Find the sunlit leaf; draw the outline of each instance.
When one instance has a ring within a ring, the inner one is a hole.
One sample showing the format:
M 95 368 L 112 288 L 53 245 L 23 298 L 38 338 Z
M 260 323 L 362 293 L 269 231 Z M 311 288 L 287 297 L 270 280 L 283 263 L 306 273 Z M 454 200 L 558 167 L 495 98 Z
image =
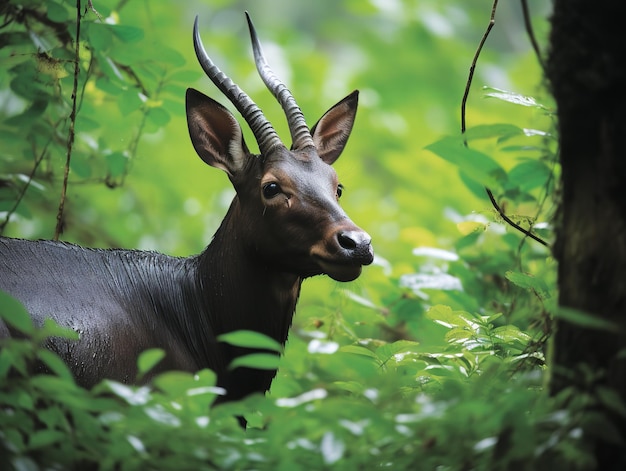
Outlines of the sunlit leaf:
M 545 107 L 541 104 L 536 101 L 534 97 L 526 96 L 517 93 L 496 88 L 486 87 L 482 87 L 486 92 L 484 97 L 493 98 L 514 104 L 528 107 L 532 107 L 540 109 L 545 109 Z
M 229 368 L 230 370 L 240 367 L 244 367 L 265 370 L 273 370 L 277 369 L 281 358 L 277 354 L 254 353 L 252 354 L 244 355 L 236 358 L 230 363 Z
M 148 372 L 158 364 L 165 356 L 165 351 L 161 349 L 150 349 L 142 352 L 139 356 L 137 362 L 138 369 L 138 373 L 142 375 Z
M 243 330 L 238 330 L 218 336 L 218 340 L 235 346 L 241 347 L 263 349 L 270 350 L 281 353 L 284 348 L 277 341 L 265 335 L 255 331 Z

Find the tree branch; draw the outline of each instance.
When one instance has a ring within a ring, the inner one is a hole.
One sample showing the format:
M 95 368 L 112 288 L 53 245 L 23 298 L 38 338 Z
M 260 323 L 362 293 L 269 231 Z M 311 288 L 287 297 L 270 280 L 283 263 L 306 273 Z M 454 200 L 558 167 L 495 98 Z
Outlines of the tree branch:
M 532 46 L 534 50 L 538 61 L 544 71 L 545 71 L 545 65 L 544 61 L 542 57 L 541 51 L 535 36 L 531 21 L 530 16 L 527 0 L 521 0 L 521 4 L 522 8 L 525 27 L 530 41 Z
M 67 192 L 72 151 L 75 138 L 75 129 L 77 104 L 78 86 L 78 82 L 80 70 L 80 36 L 81 14 L 81 4 L 80 0 L 76 0 L 76 25 L 75 52 L 74 62 L 75 61 L 73 86 L 71 99 L 72 103 L 72 110 L 70 114 L 70 120 L 68 133 L 67 150 L 63 181 L 61 192 L 61 196 L 57 213 L 57 221 L 54 236 L 54 240 L 58 240 L 63 228 L 63 215 Z
M 495 16 L 498 4 L 498 0 L 494 0 L 488 25 L 480 41 L 471 64 L 465 89 L 461 104 L 461 132 L 466 133 L 466 106 L 477 62 L 483 47 L 495 23 Z M 493 206 L 505 222 L 512 227 L 545 246 L 549 246 L 547 242 L 512 221 L 504 212 L 498 204 L 490 188 L 484 187 Z M 525 4 L 525 0 L 521 1 Z M 467 147 L 467 140 L 465 144 Z

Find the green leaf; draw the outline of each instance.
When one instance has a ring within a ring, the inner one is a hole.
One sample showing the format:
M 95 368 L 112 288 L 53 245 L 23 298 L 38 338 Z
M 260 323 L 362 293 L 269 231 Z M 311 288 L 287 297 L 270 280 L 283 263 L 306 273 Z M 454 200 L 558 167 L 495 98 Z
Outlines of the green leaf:
M 378 360 L 378 355 L 369 349 L 365 347 L 357 345 L 349 345 L 340 347 L 339 351 L 343 353 L 348 353 L 362 356 L 374 359 L 374 360 Z
M 162 391 L 172 397 L 178 397 L 186 395 L 189 389 L 199 386 L 193 374 L 181 371 L 169 371 L 159 375 L 153 379 L 153 383 Z
M 139 356 L 137 362 L 139 375 L 142 376 L 144 375 L 157 365 L 165 356 L 165 351 L 157 348 L 153 348 L 142 352 Z
M 106 159 L 109 175 L 113 177 L 117 177 L 125 173 L 128 160 L 127 156 L 121 152 L 113 152 L 113 153 L 106 155 Z
M 442 305 L 435 305 L 426 312 L 426 316 L 439 324 L 449 328 L 458 327 L 474 327 L 476 323 L 472 320 L 472 316 L 465 311 L 453 311 L 450 306 Z
M 98 23 L 87 23 L 85 30 L 85 37 L 87 37 L 91 45 L 94 50 L 102 52 L 106 51 L 112 46 L 113 34 L 109 26 L 109 25 Z
M 140 97 L 138 89 L 132 88 L 122 93 L 117 101 L 122 116 L 127 116 L 133 112 L 141 109 L 143 102 Z
M 157 108 L 152 108 L 148 111 L 147 118 L 154 124 L 158 127 L 162 127 L 166 125 L 170 120 L 170 114 L 162 107 L 155 107 Z
M 60 325 L 54 320 L 50 318 L 46 318 L 43 325 L 37 335 L 40 337 L 61 337 L 72 340 L 79 340 L 80 336 L 75 330 L 69 327 L 65 327 Z
M 51 1 L 46 2 L 47 10 L 46 14 L 49 19 L 55 22 L 59 23 L 63 23 L 67 21 L 70 17 L 68 9 L 58 3 Z
M 507 187 L 519 187 L 521 191 L 529 191 L 536 188 L 543 187 L 551 176 L 551 170 L 545 163 L 539 160 L 528 160 L 519 164 L 511 169 L 508 174 L 508 180 Z
M 71 372 L 64 361 L 57 355 L 51 351 L 46 349 L 38 349 L 37 354 L 38 358 L 56 375 L 63 379 L 63 380 L 72 382 L 74 381 L 73 376 Z
M 462 173 L 485 186 L 492 187 L 498 187 L 501 181 L 506 181 L 506 174 L 500 165 L 488 155 L 465 146 L 462 138 L 452 136 L 449 136 L 425 147 L 440 157 L 456 165 Z
M 546 109 L 546 107 L 539 103 L 532 97 L 522 95 L 517 93 L 496 88 L 488 87 L 483 87 L 483 90 L 487 91 L 484 96 L 488 98 L 493 98 L 504 101 L 510 103 L 527 107 L 532 107 L 540 109 Z
M 252 354 L 246 355 L 235 358 L 229 365 L 229 369 L 232 370 L 239 367 L 244 367 L 265 370 L 273 370 L 277 369 L 281 358 L 277 354 L 258 353 L 254 353 Z
M 56 430 L 43 429 L 45 430 L 36 430 L 29 438 L 28 447 L 31 451 L 39 448 L 47 447 L 65 440 L 67 439 L 66 433 Z
M 280 353 L 282 352 L 283 348 L 277 341 L 259 332 L 246 330 L 238 330 L 218 336 L 218 340 L 234 346 L 240 347 L 262 349 L 274 351 Z
M 134 26 L 126 25 L 106 25 L 116 37 L 125 43 L 135 42 L 138 41 L 144 37 L 144 33 L 142 29 Z
M 542 299 L 550 299 L 550 294 L 549 289 L 544 280 L 535 277 L 529 274 L 511 271 L 507 271 L 504 276 L 515 285 L 528 290 L 533 291 Z
M 523 135 L 524 133 L 523 129 L 511 124 L 489 124 L 487 125 L 480 125 L 467 129 L 463 136 L 467 140 L 491 138 L 497 137 L 500 141 L 518 135 Z
M 24 334 L 31 335 L 35 332 L 35 327 L 29 314 L 21 302 L 4 292 L 0 290 L 0 317 L 8 324 L 19 331 Z
M 514 325 L 504 325 L 496 328 L 492 330 L 491 334 L 500 340 L 504 342 L 510 342 L 512 343 L 519 342 L 525 345 L 531 340 L 531 337 L 527 334 Z
M 618 414 L 623 418 L 626 418 L 626 406 L 619 395 L 616 390 L 605 386 L 598 386 L 595 391 L 602 404 L 608 409 Z
M 587 313 L 583 311 L 571 308 L 560 306 L 554 314 L 557 319 L 592 330 L 601 330 L 614 333 L 621 331 L 618 325 L 610 321 L 593 314 Z

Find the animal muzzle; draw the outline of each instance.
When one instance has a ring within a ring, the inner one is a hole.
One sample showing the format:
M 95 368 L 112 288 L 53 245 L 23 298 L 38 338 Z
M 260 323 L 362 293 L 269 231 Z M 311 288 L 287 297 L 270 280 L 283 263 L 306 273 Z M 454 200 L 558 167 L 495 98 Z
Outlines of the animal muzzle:
M 337 281 L 345 282 L 354 280 L 361 274 L 362 266 L 371 264 L 374 258 L 374 254 L 369 234 L 359 229 L 354 229 L 350 230 L 340 230 L 336 232 L 323 244 L 316 245 L 312 249 L 311 254 L 321 268 L 323 272 L 332 278 Z

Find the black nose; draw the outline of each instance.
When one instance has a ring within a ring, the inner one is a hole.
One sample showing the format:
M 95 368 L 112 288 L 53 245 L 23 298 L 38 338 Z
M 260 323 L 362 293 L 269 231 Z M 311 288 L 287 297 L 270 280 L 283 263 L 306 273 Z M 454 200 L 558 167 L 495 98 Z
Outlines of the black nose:
M 339 244 L 343 249 L 351 252 L 351 256 L 362 264 L 370 264 L 373 260 L 373 250 L 371 244 L 371 237 L 365 231 L 340 231 L 337 236 Z

